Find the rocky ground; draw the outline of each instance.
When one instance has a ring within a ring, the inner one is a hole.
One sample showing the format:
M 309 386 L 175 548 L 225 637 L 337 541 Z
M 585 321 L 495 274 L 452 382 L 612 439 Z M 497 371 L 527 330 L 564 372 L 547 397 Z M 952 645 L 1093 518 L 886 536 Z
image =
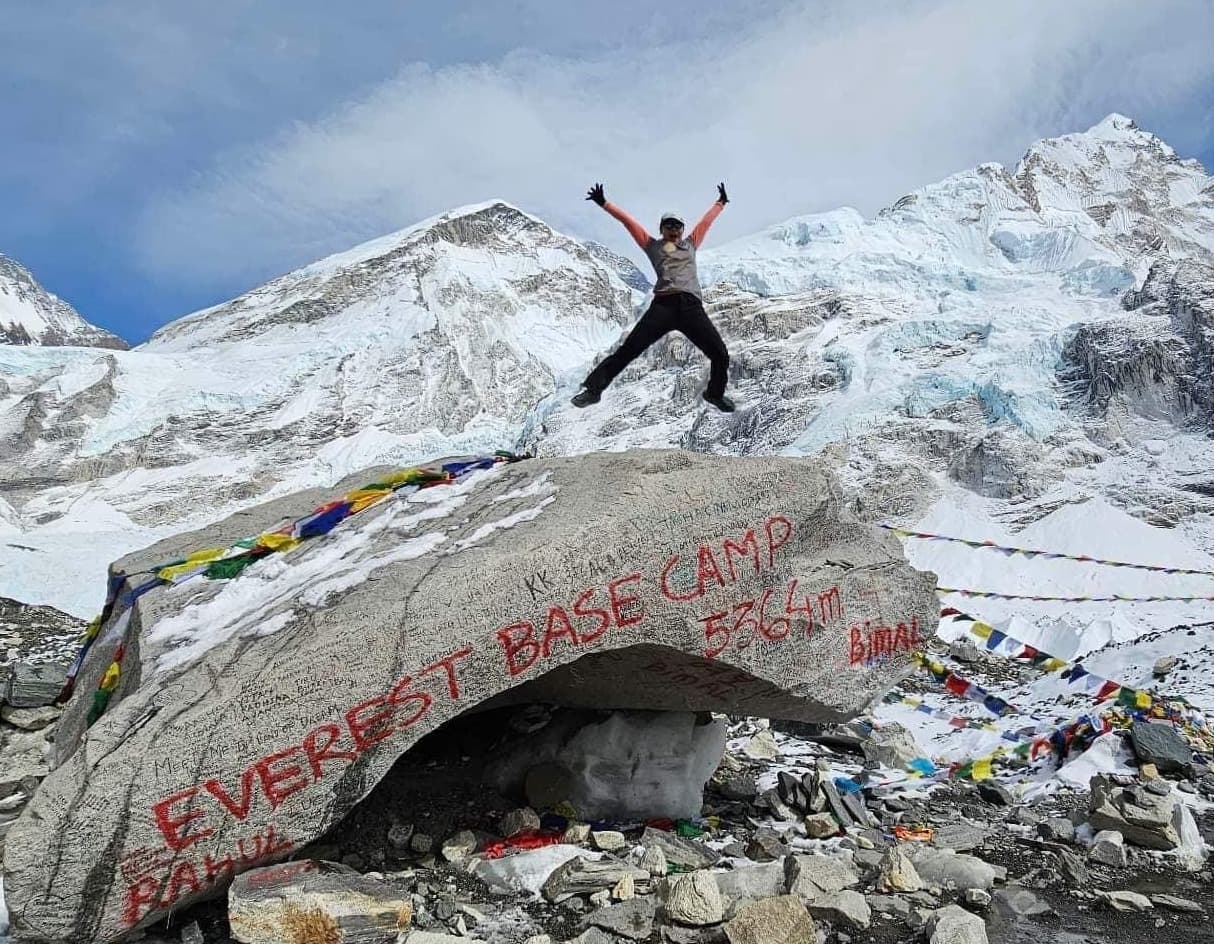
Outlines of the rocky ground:
M 570 711 L 532 705 L 466 715 L 422 740 L 339 826 L 287 862 L 241 875 L 228 898 L 198 905 L 140 933 L 148 944 L 403 942 L 430 944 L 482 941 L 491 944 L 620 944 L 631 941 L 670 944 L 896 944 L 925 941 L 935 944 L 1074 944 L 1163 940 L 1213 941 L 1211 872 L 1185 822 L 1208 843 L 1214 840 L 1214 779 L 1199 755 L 1174 770 L 1160 757 L 1138 765 L 1136 776 L 1096 774 L 1089 785 L 1065 785 L 1029 806 L 1015 799 L 1015 774 L 1000 781 L 911 780 L 893 772 L 914 748 L 892 724 L 873 732 L 866 720 L 828 729 L 749 718 L 701 719 L 729 725 L 725 753 L 704 792 L 699 816 L 675 821 L 584 822 L 567 806 L 542 802 L 545 783 L 531 776 L 519 789 L 505 788 L 501 770 L 569 719 Z M 45 704 L 58 689 L 62 667 L 39 659 L 14 667 L 6 695 L 24 703 L 0 708 L 0 837 L 47 771 L 41 755 L 58 712 Z M 1040 671 L 954 645 L 952 654 L 986 685 L 1024 683 Z M 902 684 L 905 691 L 927 691 L 932 685 L 917 675 Z M 596 723 L 596 712 L 579 712 L 578 725 Z M 1181 800 L 1195 815 L 1177 813 Z
M 1069 790 L 1033 807 L 1011 804 L 1001 788 L 958 781 L 868 789 L 837 813 L 825 787 L 827 780 L 865 777 L 864 751 L 781 732 L 753 719 L 733 719 L 728 751 L 705 792 L 702 817 L 682 821 L 585 824 L 556 812 L 538 813 L 482 785 L 485 752 L 519 736 L 516 708 L 495 717 L 475 716 L 421 743 L 340 827 L 301 854 L 299 862 L 329 862 L 333 866 L 300 865 L 304 877 L 333 869 L 329 908 L 335 915 L 368 880 L 398 921 L 405 901 L 411 929 L 399 939 L 424 944 L 464 941 L 602 944 L 614 942 L 877 942 L 1132 942 L 1162 934 L 1172 940 L 1214 940 L 1209 870 L 1187 871 L 1168 855 L 1126 843 L 1090 846 L 1088 794 Z M 282 896 L 302 901 L 301 876 L 270 868 L 265 881 L 236 886 L 231 906 L 214 901 L 148 930 L 146 941 L 216 944 L 277 939 L 251 932 L 282 910 Z M 395 940 L 396 932 L 386 928 L 374 936 L 356 936 L 348 927 L 331 937 L 297 937 L 300 942 Z M 807 774 L 819 789 L 809 797 L 791 786 Z M 1173 797 L 1177 785 L 1158 777 L 1156 790 Z M 1214 818 L 1204 816 L 1199 827 L 1209 839 Z M 375 910 L 361 897 L 364 918 Z
M 12 666 L 22 663 L 30 665 L 52 663 L 68 664 L 75 654 L 80 636 L 85 627 L 84 621 L 51 607 L 29 605 L 0 596 L 0 677 L 4 677 Z
M 74 654 L 85 625 L 83 621 L 49 607 L 32 606 L 0 597 L 0 854 L 9 827 L 48 769 L 43 756 L 51 726 L 58 716 L 59 710 L 49 705 L 62 690 L 67 665 Z

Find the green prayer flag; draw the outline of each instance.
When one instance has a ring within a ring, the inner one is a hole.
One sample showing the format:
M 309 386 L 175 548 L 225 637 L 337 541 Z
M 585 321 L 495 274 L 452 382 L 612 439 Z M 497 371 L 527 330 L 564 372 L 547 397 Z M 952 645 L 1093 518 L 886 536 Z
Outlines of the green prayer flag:
M 208 579 L 230 579 L 236 576 L 263 555 L 249 553 L 244 555 L 217 560 L 208 564 L 204 573 Z

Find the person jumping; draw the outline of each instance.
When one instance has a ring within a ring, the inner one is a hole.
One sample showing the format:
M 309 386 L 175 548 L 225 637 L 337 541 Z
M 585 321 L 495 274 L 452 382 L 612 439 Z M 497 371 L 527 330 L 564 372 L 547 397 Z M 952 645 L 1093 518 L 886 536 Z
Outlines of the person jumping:
M 710 379 L 702 399 L 724 412 L 733 412 L 736 406 L 725 394 L 729 362 L 729 356 L 725 343 L 705 312 L 696 266 L 696 253 L 712 224 L 728 202 L 724 183 L 718 185 L 719 196 L 687 238 L 683 238 L 684 220 L 675 212 L 666 212 L 660 219 L 661 239 L 653 238 L 638 221 L 606 200 L 603 185 L 598 183 L 588 191 L 587 199 L 593 201 L 622 223 L 652 263 L 657 277 L 652 303 L 618 349 L 602 360 L 582 383 L 582 390 L 571 399 L 572 405 L 581 408 L 600 401 L 602 393 L 622 370 L 652 344 L 672 330 L 680 331 L 711 361 Z

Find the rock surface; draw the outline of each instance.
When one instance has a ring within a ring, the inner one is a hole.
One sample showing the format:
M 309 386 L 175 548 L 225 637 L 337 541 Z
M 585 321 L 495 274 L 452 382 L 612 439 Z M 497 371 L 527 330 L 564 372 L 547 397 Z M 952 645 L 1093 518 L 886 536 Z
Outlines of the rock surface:
M 1190 746 L 1171 724 L 1150 723 L 1138 721 L 1130 727 L 1130 740 L 1134 751 L 1141 763 L 1154 765 L 1159 775 L 1167 777 L 1190 777 L 1193 773 L 1193 753 Z
M 1177 848 L 1181 842 L 1179 833 L 1174 822 L 1177 804 L 1176 797 L 1167 787 L 1163 794 L 1154 792 L 1141 784 L 1122 786 L 1106 775 L 1097 775 L 1090 780 L 1090 823 L 1093 829 L 1117 831 L 1130 843 L 1146 848 L 1166 851 Z
M 657 850 L 662 852 L 664 864 L 693 870 L 711 867 L 719 861 L 720 854 L 701 843 L 695 842 L 653 827 L 646 827 L 640 838 L 640 842 L 648 851 Z
M 729 902 L 748 900 L 756 901 L 780 896 L 785 893 L 786 885 L 785 866 L 783 860 L 739 867 L 729 871 L 713 873 L 723 897 Z
M 229 889 L 228 913 L 232 936 L 244 944 L 280 944 L 284 941 L 313 940 L 336 944 L 392 944 L 400 933 L 409 928 L 414 910 L 409 892 L 394 890 L 389 884 L 373 881 L 343 866 L 311 860 L 303 860 L 247 871 L 236 878 Z
M 981 918 L 956 905 L 948 905 L 936 911 L 928 921 L 927 926 L 929 937 L 929 944 L 987 944 L 988 940 L 984 923 Z
M 474 705 L 523 701 L 624 708 L 738 711 L 819 721 L 845 720 L 902 674 L 911 653 L 936 625 L 935 577 L 907 567 L 895 539 L 849 519 L 833 480 L 812 460 L 716 459 L 671 450 L 522 462 L 384 503 L 287 555 L 275 555 L 231 581 L 193 581 L 183 590 L 148 592 L 136 604 L 116 699 L 101 720 L 85 729 L 88 702 L 123 635 L 108 625 L 91 651 L 56 734 L 57 767 L 11 830 L 5 847 L 6 889 L 12 909 L 47 939 L 109 941 L 169 910 L 223 889 L 233 873 L 281 859 L 344 817 L 416 739 Z M 287 498 L 125 559 L 115 566 L 122 572 L 142 571 L 200 547 L 224 546 L 318 505 L 316 492 Z M 753 627 L 728 616 L 740 607 L 762 617 Z M 112 877 L 101 897 L 94 890 L 106 869 Z
M 635 881 L 649 881 L 648 873 L 608 856 L 598 859 L 584 857 L 574 858 L 554 870 L 544 883 L 542 891 L 547 900 L 558 903 L 573 896 L 611 889 L 628 875 Z
M 729 944 L 816 944 L 817 938 L 814 924 L 802 902 L 794 896 L 778 896 L 751 903 L 740 908 L 734 917 L 724 925 L 724 933 Z
M 824 896 L 809 904 L 810 911 L 815 917 L 819 917 L 836 925 L 859 929 L 867 929 L 871 926 L 872 911 L 862 894 L 849 890 L 843 890 L 828 896 Z
M 830 857 L 821 855 L 793 855 L 786 858 L 784 863 L 788 894 L 798 896 L 807 902 L 830 901 L 836 893 L 859 884 L 859 876 L 844 863 Z
M 585 927 L 592 926 L 632 940 L 643 940 L 649 937 L 653 929 L 655 918 L 655 904 L 647 899 L 634 899 L 601 909 L 587 916 L 584 920 Z
M 7 684 L 3 692 L 3 701 L 15 708 L 33 708 L 51 705 L 63 689 L 66 676 L 65 667 L 61 665 L 20 663 L 13 667 Z
M 995 883 L 996 871 L 991 865 L 976 857 L 946 849 L 920 848 L 909 854 L 919 877 L 929 885 L 960 890 L 975 888 L 989 890 Z
M 865 758 L 871 762 L 895 768 L 902 768 L 919 755 L 920 751 L 910 731 L 901 724 L 892 722 L 875 729 L 862 745 Z
M 880 866 L 878 888 L 882 893 L 895 892 L 910 893 L 922 890 L 925 886 L 906 850 L 896 846 L 887 853 Z
M 1124 868 L 1127 864 L 1127 855 L 1122 834 L 1115 830 L 1102 830 L 1095 835 L 1089 854 L 1089 858 L 1094 861 L 1115 868 Z
M 719 923 L 724 918 L 725 906 L 713 874 L 705 871 L 696 871 L 679 877 L 672 882 L 665 903 L 665 912 L 670 919 L 679 923 L 692 926 L 701 926 Z

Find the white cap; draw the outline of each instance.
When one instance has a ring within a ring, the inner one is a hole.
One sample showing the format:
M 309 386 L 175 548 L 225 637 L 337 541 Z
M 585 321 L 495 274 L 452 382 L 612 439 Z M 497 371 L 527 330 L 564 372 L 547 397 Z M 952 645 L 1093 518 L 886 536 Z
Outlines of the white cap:
M 676 212 L 669 211 L 662 214 L 660 218 L 660 224 L 665 222 L 668 220 L 675 220 L 681 225 L 686 225 L 681 215 Z

